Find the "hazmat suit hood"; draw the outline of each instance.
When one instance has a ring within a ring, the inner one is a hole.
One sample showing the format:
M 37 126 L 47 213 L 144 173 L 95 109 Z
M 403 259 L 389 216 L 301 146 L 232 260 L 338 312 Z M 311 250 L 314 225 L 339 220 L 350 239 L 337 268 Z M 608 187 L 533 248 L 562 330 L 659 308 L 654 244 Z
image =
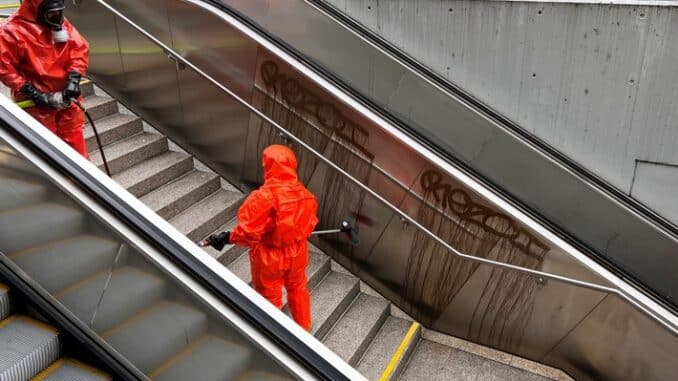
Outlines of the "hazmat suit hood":
M 26 20 L 33 22 L 37 22 L 38 18 L 38 10 L 43 0 L 24 0 L 21 5 L 17 13 L 18 17 L 20 17 Z
M 288 147 L 280 145 L 272 145 L 263 150 L 262 160 L 263 162 L 265 182 L 278 181 L 296 181 L 298 177 L 297 174 L 297 160 L 293 151 Z

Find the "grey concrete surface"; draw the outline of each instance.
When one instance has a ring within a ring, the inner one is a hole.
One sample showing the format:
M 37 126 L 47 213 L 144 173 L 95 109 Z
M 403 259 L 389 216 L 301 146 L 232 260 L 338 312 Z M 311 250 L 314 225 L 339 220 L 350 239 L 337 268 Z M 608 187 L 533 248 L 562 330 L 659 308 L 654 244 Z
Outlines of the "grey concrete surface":
M 678 82 L 669 79 L 678 77 L 678 9 L 673 2 L 624 2 L 578 2 L 586 4 L 541 1 L 407 0 L 326 0 L 442 76 L 479 99 L 626 193 L 638 185 L 646 190 L 632 195 L 677 222 L 672 210 L 678 203 L 658 187 L 661 178 L 642 176 L 633 178 L 636 160 L 678 165 L 678 107 Z M 674 178 L 678 169 L 671 167 L 664 172 Z M 608 3 L 637 3 L 629 5 L 612 5 Z

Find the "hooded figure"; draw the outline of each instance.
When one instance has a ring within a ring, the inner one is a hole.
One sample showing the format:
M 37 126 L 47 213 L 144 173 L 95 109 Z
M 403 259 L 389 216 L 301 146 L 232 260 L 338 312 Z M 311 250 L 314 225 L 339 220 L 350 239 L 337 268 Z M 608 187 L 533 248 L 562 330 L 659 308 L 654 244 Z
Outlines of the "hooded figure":
M 311 327 L 310 296 L 307 286 L 306 269 L 309 260 L 307 240 L 318 222 L 316 214 L 318 206 L 315 196 L 307 190 L 297 177 L 297 160 L 292 150 L 287 147 L 279 145 L 271 145 L 263 151 L 263 165 L 265 177 L 264 185 L 249 195 L 238 211 L 238 226 L 231 232 L 226 232 L 209 237 L 206 243 L 220 250 L 227 243 L 249 247 L 252 281 L 255 289 L 278 308 L 282 308 L 282 289 L 283 283 L 288 293 L 288 303 L 293 317 L 298 324 L 308 331 Z
M 0 25 L 0 80 L 12 90 L 13 97 L 16 101 L 32 99 L 37 106 L 26 109 L 27 112 L 84 156 L 88 156 L 83 134 L 84 118 L 81 110 L 68 100 L 73 99 L 80 99 L 79 79 L 85 74 L 88 64 L 89 47 L 87 42 L 63 16 L 64 0 L 24 0 L 18 11 Z

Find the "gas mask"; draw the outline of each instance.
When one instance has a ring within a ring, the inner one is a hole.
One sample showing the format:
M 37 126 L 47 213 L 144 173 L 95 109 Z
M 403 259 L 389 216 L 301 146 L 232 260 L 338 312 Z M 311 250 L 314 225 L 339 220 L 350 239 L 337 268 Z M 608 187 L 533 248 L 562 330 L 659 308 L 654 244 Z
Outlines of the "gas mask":
M 38 21 L 52 30 L 52 35 L 54 43 L 65 43 L 70 39 L 67 31 L 63 29 L 63 24 L 64 18 L 63 14 L 65 7 L 63 0 L 44 0 L 40 5 L 38 9 Z

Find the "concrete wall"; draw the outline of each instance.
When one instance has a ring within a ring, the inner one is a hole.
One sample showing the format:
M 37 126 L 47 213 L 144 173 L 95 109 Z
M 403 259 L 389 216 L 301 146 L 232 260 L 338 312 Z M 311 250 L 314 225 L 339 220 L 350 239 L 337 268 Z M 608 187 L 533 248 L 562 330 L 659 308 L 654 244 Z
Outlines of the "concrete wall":
M 663 5 L 609 5 L 596 4 L 592 1 L 565 3 L 504 1 L 398 0 L 326 0 L 412 56 L 627 193 L 632 195 L 678 223 L 678 74 L 678 7 L 666 5 L 678 2 L 655 2 Z

